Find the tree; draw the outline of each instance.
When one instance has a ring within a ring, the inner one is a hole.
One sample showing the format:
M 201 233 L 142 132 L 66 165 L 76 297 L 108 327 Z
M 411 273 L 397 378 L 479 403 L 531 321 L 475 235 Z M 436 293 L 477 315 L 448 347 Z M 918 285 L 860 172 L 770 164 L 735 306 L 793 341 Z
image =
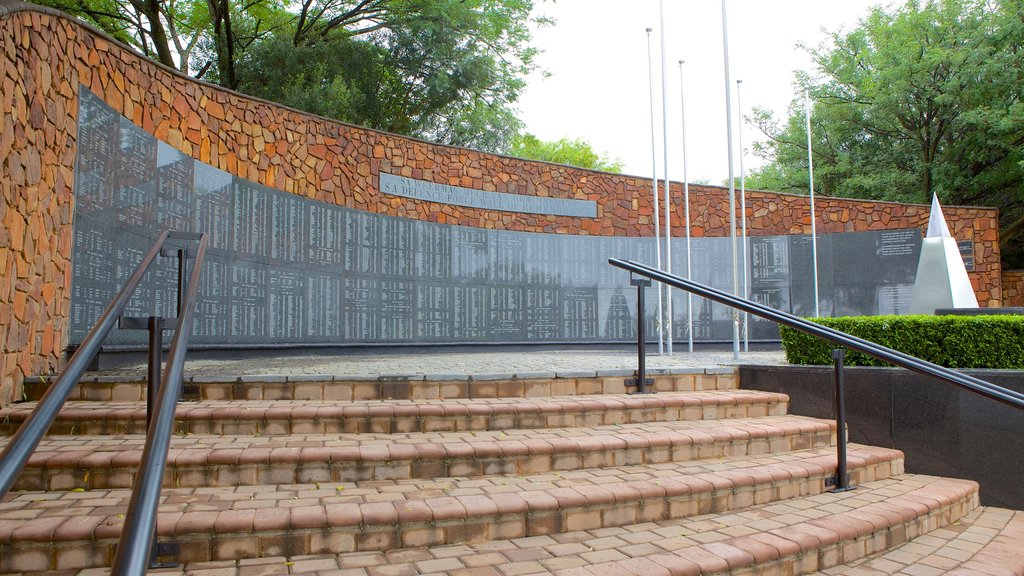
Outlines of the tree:
M 535 49 L 530 46 L 530 22 L 548 23 L 544 18 L 532 18 L 533 0 L 303 0 L 296 2 L 268 0 L 42 0 L 48 4 L 85 19 L 158 61 L 201 79 L 343 121 L 451 144 L 505 152 L 521 126 L 512 108 L 525 85 L 524 77 L 534 68 Z
M 527 133 L 519 136 L 513 140 L 511 147 L 510 154 L 517 157 L 554 163 L 607 172 L 618 173 L 622 171 L 622 161 L 618 159 L 613 160 L 595 151 L 589 143 L 580 138 L 574 139 L 563 138 L 556 141 L 542 141 L 535 136 Z
M 948 204 L 996 206 L 1001 210 L 1004 247 L 1024 230 L 1024 106 L 1020 101 L 1024 77 L 1024 3 L 1020 0 L 912 0 L 891 13 L 876 7 L 852 32 L 832 34 L 829 43 L 818 49 L 808 49 L 816 65 L 813 74 L 798 74 L 797 85 L 810 91 L 813 102 L 812 129 L 816 192 L 829 195 L 927 203 L 934 192 Z M 754 148 L 771 161 L 750 180 L 782 190 L 807 190 L 807 139 L 802 97 L 791 105 L 789 117 L 781 123 L 761 109 L 751 119 L 769 138 Z

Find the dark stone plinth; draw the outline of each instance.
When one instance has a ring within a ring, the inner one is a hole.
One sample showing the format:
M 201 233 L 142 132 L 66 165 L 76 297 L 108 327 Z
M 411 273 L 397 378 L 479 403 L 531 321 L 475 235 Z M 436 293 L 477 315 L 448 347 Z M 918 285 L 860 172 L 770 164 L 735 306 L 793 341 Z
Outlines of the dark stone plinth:
M 1020 489 L 1024 473 L 1024 412 L 934 379 L 897 368 L 865 367 L 846 367 L 844 371 L 849 441 L 903 450 L 906 455 L 907 472 L 971 479 L 979 482 L 981 500 L 984 505 L 1024 509 L 1024 492 Z M 833 370 L 831 366 L 740 366 L 740 384 L 741 388 L 787 393 L 790 397 L 789 411 L 794 414 L 833 419 Z M 1024 371 L 1002 370 L 966 370 L 971 376 L 1024 393 Z

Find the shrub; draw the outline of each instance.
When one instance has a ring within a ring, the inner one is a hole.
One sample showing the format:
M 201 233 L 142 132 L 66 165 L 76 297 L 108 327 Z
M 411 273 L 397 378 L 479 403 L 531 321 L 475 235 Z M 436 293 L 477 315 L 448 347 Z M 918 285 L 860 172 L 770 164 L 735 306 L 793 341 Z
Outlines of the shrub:
M 942 366 L 953 368 L 1024 369 L 1024 316 L 1001 315 L 983 316 L 938 316 L 908 315 L 904 316 L 887 316 L 815 318 L 809 320 L 852 335 L 905 353 Z M 832 364 L 831 351 L 836 346 L 822 339 L 785 327 L 780 329 L 787 360 L 794 364 Z M 848 350 L 844 364 L 852 366 L 889 366 L 889 364 L 859 352 Z

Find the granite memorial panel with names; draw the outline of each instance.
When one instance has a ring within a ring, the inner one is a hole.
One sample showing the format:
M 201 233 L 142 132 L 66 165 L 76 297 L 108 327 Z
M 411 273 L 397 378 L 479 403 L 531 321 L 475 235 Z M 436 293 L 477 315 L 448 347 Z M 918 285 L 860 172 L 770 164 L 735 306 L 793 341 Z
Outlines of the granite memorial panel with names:
M 311 200 L 249 182 L 192 159 L 148 135 L 83 88 L 81 98 L 72 284 L 71 343 L 78 343 L 163 229 L 208 232 L 210 246 L 200 285 L 193 342 L 208 345 L 543 342 L 625 342 L 635 337 L 636 304 L 628 273 L 606 264 L 609 257 L 654 262 L 653 238 L 599 237 L 518 232 L 455 226 L 384 216 Z M 823 314 L 852 311 L 864 314 L 901 309 L 915 273 L 921 232 L 908 230 L 822 236 L 819 241 Z M 752 299 L 787 311 L 811 309 L 809 239 L 803 235 L 749 238 L 749 288 Z M 131 315 L 174 315 L 176 260 L 161 258 L 130 305 Z M 731 244 L 728 238 L 691 239 L 693 279 L 721 289 L 731 290 Z M 733 330 L 730 310 L 695 296 L 692 300 L 694 334 L 698 339 L 729 340 Z M 686 294 L 672 290 L 674 335 L 686 337 Z M 686 275 L 686 240 L 672 239 L 673 272 Z M 107 342 L 137 346 L 145 342 L 144 332 L 114 331 Z M 657 289 L 647 288 L 646 330 L 654 337 Z M 774 338 L 773 326 L 752 323 L 752 337 Z M 460 191 L 445 189 L 446 199 Z

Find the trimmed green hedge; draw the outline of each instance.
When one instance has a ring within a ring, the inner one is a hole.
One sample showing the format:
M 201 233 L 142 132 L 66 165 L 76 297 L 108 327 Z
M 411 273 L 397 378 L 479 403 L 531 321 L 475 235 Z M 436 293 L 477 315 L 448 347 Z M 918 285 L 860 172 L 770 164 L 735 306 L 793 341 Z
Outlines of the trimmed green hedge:
M 945 367 L 957 368 L 1024 369 L 1024 316 L 1003 315 L 981 316 L 942 316 L 906 315 L 827 318 L 813 318 L 809 320 Z M 780 330 L 787 360 L 793 364 L 832 364 L 831 351 L 835 346 L 816 337 L 782 326 Z M 889 364 L 855 351 L 848 351 L 843 364 L 854 366 L 889 366 Z

